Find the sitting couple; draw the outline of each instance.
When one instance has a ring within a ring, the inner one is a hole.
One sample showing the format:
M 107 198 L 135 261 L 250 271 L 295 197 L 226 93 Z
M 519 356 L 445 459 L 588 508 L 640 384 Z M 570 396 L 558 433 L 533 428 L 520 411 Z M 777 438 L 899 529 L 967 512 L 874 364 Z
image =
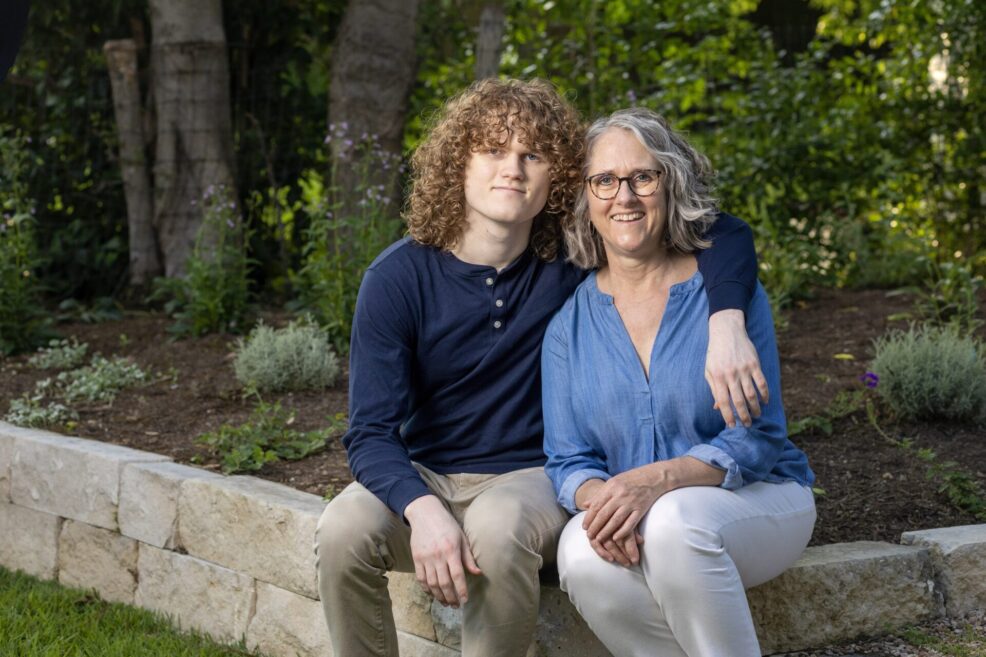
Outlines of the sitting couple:
M 547 83 L 485 80 L 450 101 L 414 157 L 407 237 L 385 250 L 367 270 L 359 294 L 351 341 L 350 428 L 344 439 L 355 481 L 327 505 L 315 538 L 320 593 L 335 656 L 398 655 L 397 635 L 387 587 L 389 570 L 411 571 L 439 603 L 463 609 L 462 655 L 524 657 L 537 621 L 540 568 L 556 559 L 562 587 L 613 655 L 751 657 L 760 654 L 744 589 L 776 576 L 796 560 L 809 540 L 815 517 L 807 458 L 787 439 L 780 395 L 779 364 L 767 298 L 756 280 L 756 259 L 749 227 L 715 208 L 708 186 L 709 163 L 654 113 L 641 109 L 619 111 L 584 130 L 575 111 Z

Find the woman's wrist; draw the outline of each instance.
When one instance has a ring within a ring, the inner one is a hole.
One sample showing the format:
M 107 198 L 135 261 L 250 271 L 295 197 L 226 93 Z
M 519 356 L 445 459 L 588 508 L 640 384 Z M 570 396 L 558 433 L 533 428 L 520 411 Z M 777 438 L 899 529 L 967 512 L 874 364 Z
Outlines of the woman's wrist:
M 595 494 L 600 486 L 604 483 L 602 479 L 594 478 L 587 480 L 580 485 L 576 492 L 574 497 L 575 501 L 575 506 L 580 510 L 587 510 L 589 502 Z

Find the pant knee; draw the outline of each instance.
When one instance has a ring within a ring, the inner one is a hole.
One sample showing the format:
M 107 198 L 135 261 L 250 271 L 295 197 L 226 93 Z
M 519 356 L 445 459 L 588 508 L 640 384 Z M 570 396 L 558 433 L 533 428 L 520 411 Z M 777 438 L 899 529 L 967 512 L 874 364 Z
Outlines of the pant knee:
M 568 592 L 572 600 L 583 594 L 592 595 L 592 591 L 599 591 L 598 586 L 604 586 L 613 566 L 602 559 L 592 548 L 585 532 L 581 526 L 581 516 L 577 516 L 565 528 L 559 541 L 557 560 L 560 584 L 562 589 Z
M 359 565 L 378 561 L 378 545 L 382 542 L 391 519 L 387 517 L 389 510 L 370 493 L 361 491 L 349 494 L 341 494 L 330 502 L 323 511 L 316 528 L 315 545 L 316 563 L 320 579 Z M 383 568 L 386 564 L 377 564 Z

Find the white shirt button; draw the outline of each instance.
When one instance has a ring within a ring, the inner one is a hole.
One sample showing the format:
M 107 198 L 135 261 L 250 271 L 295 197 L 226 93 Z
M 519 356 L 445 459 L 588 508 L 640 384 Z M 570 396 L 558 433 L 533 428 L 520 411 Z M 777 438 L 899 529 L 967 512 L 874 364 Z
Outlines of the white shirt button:
M 504 303 L 505 302 L 501 299 L 497 299 L 495 302 L 496 307 L 503 307 Z
M 488 286 L 492 286 L 494 283 L 494 279 L 491 277 L 487 277 L 485 280 L 486 285 Z
M 499 320 L 495 320 L 493 324 L 494 328 L 498 329 L 501 328 L 502 324 L 503 323 Z

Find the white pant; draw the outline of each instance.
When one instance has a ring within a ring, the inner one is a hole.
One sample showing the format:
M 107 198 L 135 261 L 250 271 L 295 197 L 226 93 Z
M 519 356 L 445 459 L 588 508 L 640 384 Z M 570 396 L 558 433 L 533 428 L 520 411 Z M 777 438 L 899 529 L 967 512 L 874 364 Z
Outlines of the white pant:
M 733 491 L 707 486 L 680 488 L 661 497 L 642 520 L 638 529 L 644 538 L 639 565 L 629 568 L 603 560 L 592 548 L 581 525 L 585 513 L 575 516 L 567 525 L 559 542 L 558 565 L 561 585 L 594 632 L 616 657 L 757 657 L 761 654 L 744 590 L 777 576 L 797 560 L 810 539 L 816 516 L 812 491 L 792 481 L 783 484 L 757 483 Z

